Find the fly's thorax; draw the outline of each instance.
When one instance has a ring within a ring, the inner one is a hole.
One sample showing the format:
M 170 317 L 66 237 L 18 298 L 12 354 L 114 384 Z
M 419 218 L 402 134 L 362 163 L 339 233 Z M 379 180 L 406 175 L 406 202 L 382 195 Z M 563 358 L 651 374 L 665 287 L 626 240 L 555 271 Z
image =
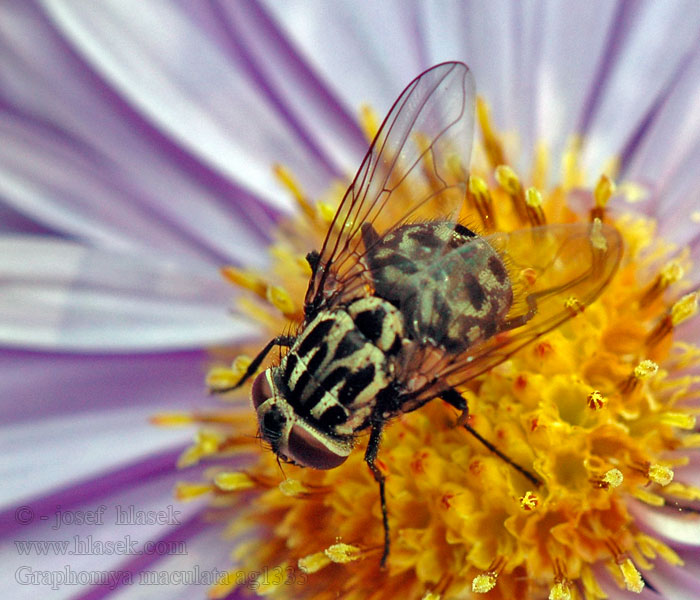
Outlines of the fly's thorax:
M 365 259 L 371 271 L 377 295 L 390 301 L 399 308 L 404 317 L 409 337 L 455 354 L 463 351 L 475 343 L 492 336 L 499 331 L 513 300 L 512 286 L 502 259 L 487 241 L 460 224 L 446 221 L 435 221 L 401 226 L 371 246 Z
M 255 379 L 251 394 L 257 413 L 262 437 L 270 444 L 277 454 L 302 465 L 318 468 L 332 468 L 345 460 L 352 447 L 355 433 L 368 425 L 378 398 L 394 388 L 395 358 L 401 348 L 404 331 L 402 316 L 394 306 L 380 298 L 366 297 L 334 310 L 321 312 L 303 330 L 278 367 L 270 368 Z

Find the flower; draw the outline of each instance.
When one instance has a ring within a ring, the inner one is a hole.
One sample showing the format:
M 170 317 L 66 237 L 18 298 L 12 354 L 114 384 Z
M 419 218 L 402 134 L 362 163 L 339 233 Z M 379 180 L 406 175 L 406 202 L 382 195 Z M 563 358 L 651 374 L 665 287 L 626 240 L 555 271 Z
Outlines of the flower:
M 305 9 L 289 4 L 148 4 L 136 19 L 128 2 L 105 3 L 99 10 L 81 4 L 17 2 L 3 5 L 0 34 L 5 43 L 1 85 L 4 149 L 0 151 L 0 192 L 4 207 L 3 298 L 7 434 L 5 504 L 6 540 L 74 539 L 74 535 L 110 541 L 132 534 L 140 549 L 146 541 L 187 542 L 187 555 L 93 555 L 67 560 L 56 549 L 39 562 L 19 556 L 17 545 L 7 545 L 13 598 L 56 582 L 64 593 L 109 594 L 89 573 L 124 573 L 115 586 L 127 595 L 139 593 L 138 572 L 150 569 L 165 575 L 166 593 L 183 591 L 173 574 L 227 567 L 229 545 L 219 539 L 220 530 L 197 521 L 202 505 L 177 505 L 178 513 L 145 527 L 132 519 L 124 529 L 95 524 L 101 504 L 158 513 L 169 504 L 170 485 L 184 476 L 171 471 L 189 431 L 146 428 L 145 416 L 202 402 L 199 371 L 211 348 L 235 343 L 254 333 L 250 323 L 226 314 L 231 292 L 217 272 L 220 265 L 250 266 L 263 273 L 262 247 L 287 209 L 270 165 L 283 164 L 297 177 L 309 198 L 321 198 L 333 181 L 357 168 L 365 140 L 354 122 L 354 107 L 367 99 L 380 111 L 420 68 L 443 59 L 465 59 L 475 73 L 481 94 L 489 101 L 513 170 L 547 197 L 565 177 L 543 185 L 527 175 L 543 140 L 553 166 L 564 156 L 572 184 L 594 187 L 608 157 L 617 158 L 616 177 L 627 199 L 643 198 L 634 208 L 658 222 L 658 236 L 690 250 L 679 258 L 689 290 L 697 284 L 688 268 L 698 255 L 694 161 L 698 148 L 693 106 L 698 78 L 697 8 L 692 4 L 562 6 L 542 4 L 526 14 L 515 8 L 432 4 L 394 13 L 387 6 L 356 11 L 354 5 Z M 629 499 L 617 516 L 632 519 L 647 542 L 616 571 L 633 586 L 636 571 L 667 598 L 694 595 L 695 539 L 688 511 L 675 516 Z M 262 553 L 276 559 L 289 539 L 309 540 L 313 532 L 295 529 L 319 503 L 299 502 L 304 485 L 319 477 L 317 493 L 345 471 L 358 477 L 339 486 L 348 507 L 376 506 L 376 490 L 358 451 L 340 471 L 306 473 L 283 494 L 273 481 L 257 480 L 255 490 L 267 489 L 248 519 L 267 527 L 274 509 L 288 511 L 273 538 L 251 545 L 251 560 Z M 397 488 L 417 466 L 431 475 L 441 472 L 413 461 L 429 420 L 455 418 L 445 409 L 433 405 L 406 418 L 416 431 L 411 438 L 403 421 L 388 428 L 382 453 Z M 659 373 L 637 384 L 649 369 L 628 376 L 639 414 L 624 417 L 647 428 L 651 400 L 686 399 L 692 409 L 692 382 L 674 381 L 673 367 L 691 367 L 665 347 L 658 357 Z M 553 398 L 571 394 L 564 421 L 571 427 L 593 422 L 604 412 L 621 416 L 619 399 L 605 389 L 572 382 L 555 370 L 541 386 Z M 618 328 L 604 342 L 615 346 L 640 329 L 617 302 L 635 289 L 619 281 L 611 299 L 585 310 Z M 682 452 L 633 473 L 625 462 L 620 487 L 651 492 L 644 500 L 653 502 Z M 598 439 L 628 453 L 639 448 L 654 458 L 677 433 L 686 411 L 667 411 L 661 429 L 653 428 L 643 446 Z M 547 500 L 525 489 L 513 525 L 521 542 L 538 539 L 535 516 Z M 485 383 L 521 411 L 527 401 L 506 386 L 508 369 L 538 379 L 531 354 Z M 353 573 L 360 590 L 377 564 L 364 560 L 307 574 L 306 594 L 338 572 Z M 496 507 L 506 501 L 500 465 L 478 447 L 458 439 L 463 451 L 482 456 Z M 641 257 L 646 244 L 662 253 L 645 220 L 622 227 L 631 257 Z M 466 577 L 501 594 L 515 578 L 506 563 Z M 326 560 L 315 553 L 330 549 L 328 560 L 354 559 L 356 550 L 328 541 L 300 557 L 309 572 Z M 429 582 L 438 558 L 416 552 L 421 565 L 405 564 L 403 585 Z M 369 509 L 346 521 L 349 530 L 377 533 L 378 516 Z M 636 260 L 620 272 L 637 286 L 658 274 Z M 398 527 L 409 546 L 444 548 L 445 538 L 422 540 L 412 527 Z M 648 320 L 681 295 L 678 282 L 650 303 Z M 23 505 L 39 515 L 64 518 L 56 531 L 27 523 Z M 460 432 L 446 425 L 439 433 L 446 440 L 421 461 L 446 462 L 442 452 Z M 567 597 L 571 563 L 551 581 L 550 594 Z M 688 343 L 697 340 L 697 320 L 682 323 L 673 336 Z M 248 484 L 226 470 L 215 480 L 219 491 Z M 283 286 L 298 310 L 300 277 L 288 275 Z M 612 468 L 605 470 L 596 498 L 603 496 L 620 478 Z M 693 484 L 693 454 L 689 467 L 675 469 L 673 482 Z M 474 396 L 475 427 L 489 414 L 489 404 Z M 216 445 L 215 432 L 204 431 L 195 447 L 203 452 Z M 561 419 L 561 406 L 553 400 L 542 407 L 544 419 Z M 421 515 L 409 500 L 403 509 L 394 499 L 394 517 Z M 558 332 L 552 334 L 557 363 L 577 363 L 576 355 L 557 352 Z M 614 598 L 619 589 L 597 570 L 593 578 Z M 573 405 L 574 391 L 585 392 L 585 410 Z M 559 463 L 553 454 L 541 470 L 551 473 Z M 612 215 L 626 202 L 618 197 L 605 212 Z M 579 317 L 566 328 L 584 329 L 589 321 Z M 650 552 L 667 557 L 650 570 Z M 252 451 L 276 470 L 272 455 Z M 187 473 L 188 480 L 206 481 L 206 473 Z M 415 475 L 409 483 L 417 488 L 427 481 Z M 425 584 L 423 592 L 437 594 L 442 590 Z M 689 566 L 676 567 L 673 551 Z M 651 479 L 651 490 L 632 484 Z M 613 371 L 620 365 L 612 359 L 604 366 Z M 569 146 L 572 132 L 584 136 Z

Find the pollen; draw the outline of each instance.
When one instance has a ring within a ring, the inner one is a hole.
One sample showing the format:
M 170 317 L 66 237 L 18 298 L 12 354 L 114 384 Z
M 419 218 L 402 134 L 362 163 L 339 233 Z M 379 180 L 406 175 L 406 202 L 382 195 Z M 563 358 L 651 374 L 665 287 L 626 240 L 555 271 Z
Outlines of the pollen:
M 487 104 L 480 98 L 476 109 L 481 136 L 467 184 L 460 186 L 459 220 L 497 241 L 510 232 L 538 226 L 532 247 L 533 262 L 504 260 L 513 289 L 515 318 L 528 310 L 526 295 L 540 291 L 550 274 L 538 264 L 555 264 L 562 282 L 538 317 L 545 323 L 559 318 L 559 326 L 538 330 L 532 340 L 457 388 L 469 405 L 467 424 L 498 451 L 498 455 L 459 425 L 461 413 L 437 399 L 387 422 L 376 464 L 384 477 L 391 547 L 384 569 L 380 566 L 385 536 L 377 484 L 363 459 L 369 436 L 362 430 L 348 459 L 336 469 L 316 470 L 285 463 L 260 442 L 256 418 L 249 399 L 250 383 L 215 400 L 218 407 L 208 414 L 160 414 L 153 419 L 162 425 L 200 424 L 201 432 L 180 459 L 183 469 L 200 462 L 205 469 L 176 486 L 175 496 L 182 501 L 209 497 L 215 521 L 229 523 L 226 533 L 235 539 L 233 573 L 260 574 L 257 595 L 317 600 L 332 598 L 458 598 L 482 595 L 490 600 L 601 600 L 610 586 L 641 593 L 647 571 L 683 561 L 655 535 L 634 509 L 643 501 L 646 511 L 684 511 L 677 506 L 700 500 L 687 467 L 700 444 L 696 421 L 700 348 L 676 335 L 680 325 L 697 318 L 698 292 L 690 292 L 693 268 L 689 253 L 658 237 L 655 219 L 635 212 L 629 198 L 635 182 L 613 182 L 613 169 L 590 179 L 581 167 L 582 138 L 572 138 L 559 163 L 544 145 L 538 145 L 533 166 L 521 173 L 514 143 L 492 123 Z M 292 334 L 300 329 L 311 268 L 305 257 L 312 250 L 320 250 L 348 182 L 333 185 L 322 198 L 310 198 L 290 171 L 276 166 L 277 179 L 300 208 L 297 215 L 280 224 L 270 251 L 271 266 L 264 274 L 226 266 L 222 275 L 237 288 L 236 310 L 256 322 L 264 333 L 257 346 L 249 341 L 231 349 L 214 349 L 207 384 L 214 393 L 229 390 L 239 382 L 262 346 L 275 336 Z M 579 247 L 603 257 L 612 241 L 605 234 L 612 225 L 625 242 L 621 262 L 598 298 L 593 301 L 577 281 L 580 265 L 575 252 L 536 262 L 548 228 L 567 223 L 585 224 Z M 431 164 L 447 177 L 457 177 L 464 166 L 450 147 L 446 165 Z M 305 585 L 274 585 L 270 574 L 281 568 Z M 369 140 L 381 121 L 368 109 L 360 123 Z M 374 223 L 377 228 L 405 217 L 387 205 Z M 281 359 L 286 347 L 267 356 L 260 370 Z M 230 579 L 210 593 L 225 596 L 235 586 Z M 362 216 L 353 215 L 341 227 L 356 229 Z M 497 336 L 519 335 L 517 328 Z

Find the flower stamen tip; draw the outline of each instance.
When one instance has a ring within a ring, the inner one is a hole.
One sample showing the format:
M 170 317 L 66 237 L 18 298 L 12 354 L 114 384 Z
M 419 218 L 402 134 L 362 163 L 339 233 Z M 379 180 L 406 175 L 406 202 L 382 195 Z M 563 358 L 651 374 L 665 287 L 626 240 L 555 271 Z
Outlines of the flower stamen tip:
M 472 592 L 480 594 L 487 593 L 495 587 L 498 575 L 495 571 L 483 573 L 475 577 L 472 582 Z
M 294 479 L 286 479 L 281 481 L 278 487 L 281 493 L 286 496 L 291 497 L 299 497 L 303 496 L 308 493 L 309 490 L 303 485 L 301 481 Z
M 547 600 L 572 600 L 572 596 L 569 583 L 567 582 L 557 582 L 551 589 Z
M 651 360 L 646 359 L 640 362 L 634 370 L 634 377 L 638 380 L 643 380 L 648 379 L 652 377 L 657 374 L 659 368 L 657 363 Z
M 649 467 L 648 474 L 649 479 L 654 482 L 663 487 L 667 486 L 674 479 L 674 473 L 672 469 L 658 464 L 654 464 Z
M 528 511 L 534 510 L 539 504 L 539 497 L 535 493 L 531 491 L 527 491 L 519 500 L 521 509 Z
M 641 593 L 645 585 L 641 575 L 630 559 L 626 559 L 618 565 L 624 580 L 625 586 L 627 590 L 636 593 Z
M 600 391 L 595 390 L 589 394 L 587 398 L 587 405 L 591 410 L 596 411 L 601 410 L 607 404 L 608 400 Z
M 355 561 L 361 558 L 361 552 L 358 547 L 343 543 L 337 543 L 324 550 L 325 555 L 333 562 L 336 563 L 343 564 Z
M 698 292 L 693 292 L 684 296 L 673 305 L 671 309 L 671 321 L 673 326 L 677 326 L 684 321 L 696 314 L 698 309 Z
M 624 481 L 624 477 L 621 471 L 617 468 L 613 468 L 605 473 L 602 479 L 602 483 L 607 487 L 616 488 L 620 486 Z

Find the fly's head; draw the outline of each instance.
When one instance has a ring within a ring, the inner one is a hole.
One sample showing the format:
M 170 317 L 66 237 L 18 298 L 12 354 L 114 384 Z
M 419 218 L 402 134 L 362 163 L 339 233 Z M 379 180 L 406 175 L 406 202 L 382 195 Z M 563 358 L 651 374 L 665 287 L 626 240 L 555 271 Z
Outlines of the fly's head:
M 325 470 L 337 467 L 347 459 L 353 447 L 352 438 L 338 436 L 323 430 L 296 414 L 292 405 L 285 399 L 282 386 L 276 381 L 279 369 L 272 367 L 257 375 L 251 389 L 252 402 L 257 414 L 260 433 L 263 440 L 268 443 L 281 460 L 302 466 Z

